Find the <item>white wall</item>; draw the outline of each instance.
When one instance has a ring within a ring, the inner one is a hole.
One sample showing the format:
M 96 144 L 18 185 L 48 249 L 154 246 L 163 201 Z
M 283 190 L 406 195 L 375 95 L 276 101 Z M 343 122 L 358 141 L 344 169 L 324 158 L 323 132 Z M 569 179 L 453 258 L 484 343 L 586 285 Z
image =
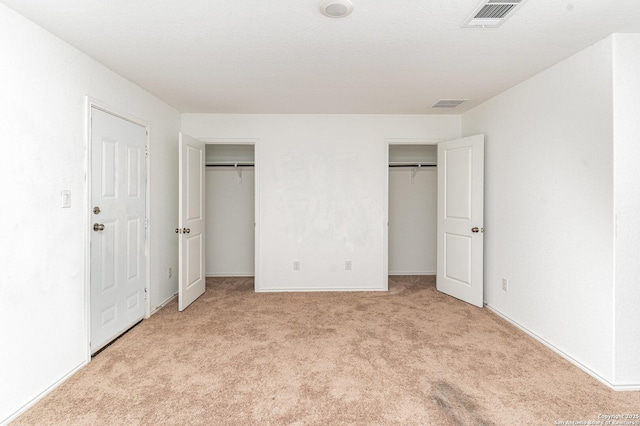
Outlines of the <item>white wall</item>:
M 613 98 L 614 120 L 614 211 L 616 228 L 615 243 L 615 361 L 614 381 L 619 384 L 640 385 L 640 238 L 640 149 L 640 34 L 616 34 L 613 38 L 613 75 L 614 89 Z
M 85 94 L 140 118 L 150 124 L 151 220 L 150 224 L 151 260 L 151 297 L 153 307 L 177 291 L 176 279 L 168 280 L 166 273 L 168 267 L 177 268 L 177 245 L 173 231 L 177 222 L 177 159 L 176 135 L 180 126 L 179 113 L 165 104 L 7 8 L 0 4 L 0 40 L 2 93 L 0 97 L 0 130 L 3 138 L 0 155 L 0 193 L 4 194 L 0 208 L 0 222 L 4 224 L 3 243 L 0 247 L 0 334 L 3 348 L 0 353 L 0 424 L 87 361 L 85 297 L 85 262 L 86 202 L 85 171 L 86 161 Z M 72 191 L 72 208 L 61 209 L 61 192 L 64 188 Z
M 437 223 L 437 168 L 423 168 L 417 169 L 412 184 L 412 173 L 411 168 L 389 168 L 389 263 L 389 275 L 436 275 Z
M 485 300 L 488 305 L 552 345 L 610 383 L 614 383 L 613 368 L 614 296 L 613 287 L 613 160 L 612 43 L 609 37 L 464 114 L 462 119 L 463 135 L 484 133 L 486 137 L 485 171 Z M 501 290 L 501 278 L 509 279 L 509 292 Z
M 386 250 L 383 230 L 386 225 L 384 192 L 387 184 L 386 138 L 426 138 L 451 139 L 460 136 L 460 116 L 354 115 L 248 115 L 182 114 L 182 127 L 184 132 L 200 138 L 258 138 L 259 174 L 259 277 L 258 291 L 289 290 L 345 290 L 384 289 L 386 285 L 384 254 Z M 352 261 L 353 271 L 344 271 L 344 260 Z M 294 260 L 301 261 L 301 271 L 293 271 Z
M 206 224 L 206 263 L 205 272 L 207 276 L 254 276 L 255 267 L 254 214 L 255 210 L 254 189 L 254 169 L 245 167 L 242 171 L 242 180 L 234 168 L 222 167 L 207 167 L 206 172 Z

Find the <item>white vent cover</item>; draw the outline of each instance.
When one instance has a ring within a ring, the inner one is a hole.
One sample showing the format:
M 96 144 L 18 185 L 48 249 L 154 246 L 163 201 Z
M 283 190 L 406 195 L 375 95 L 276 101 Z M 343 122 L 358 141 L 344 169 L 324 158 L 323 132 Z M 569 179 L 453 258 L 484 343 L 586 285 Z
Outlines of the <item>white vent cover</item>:
M 464 100 L 439 100 L 437 103 L 432 106 L 432 108 L 455 108 L 464 102 L 466 101 Z
M 498 27 L 520 7 L 527 1 L 525 0 L 484 0 L 465 22 L 461 27 L 474 28 Z

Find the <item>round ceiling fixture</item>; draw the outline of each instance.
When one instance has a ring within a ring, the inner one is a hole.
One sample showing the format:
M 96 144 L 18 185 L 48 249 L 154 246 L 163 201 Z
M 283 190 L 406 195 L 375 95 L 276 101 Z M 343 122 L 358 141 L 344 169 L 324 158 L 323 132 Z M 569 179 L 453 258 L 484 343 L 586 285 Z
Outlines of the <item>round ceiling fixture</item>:
M 322 14 L 328 17 L 333 18 L 341 18 L 346 16 L 350 14 L 353 10 L 353 6 L 350 0 L 322 0 L 320 4 L 320 10 Z

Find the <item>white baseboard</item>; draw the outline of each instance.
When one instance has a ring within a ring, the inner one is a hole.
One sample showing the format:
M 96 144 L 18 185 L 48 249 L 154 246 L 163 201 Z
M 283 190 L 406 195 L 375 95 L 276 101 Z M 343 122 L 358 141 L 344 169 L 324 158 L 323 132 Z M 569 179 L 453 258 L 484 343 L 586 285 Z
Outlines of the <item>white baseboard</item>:
M 437 272 L 433 271 L 420 271 L 416 272 L 398 271 L 391 271 L 387 274 L 390 276 L 435 276 Z
M 177 297 L 178 293 L 175 293 L 153 309 L 154 310 L 150 313 L 149 317 L 153 315 L 163 308 Z
M 258 293 L 281 292 L 372 292 L 387 291 L 387 288 L 259 288 L 261 289 L 256 288 L 254 292 Z
M 75 367 L 63 377 L 55 382 L 49 386 L 43 391 L 8 417 L 4 420 L 0 420 L 0 426 L 6 426 L 11 422 L 15 420 L 21 415 L 67 380 L 76 373 L 82 368 L 87 365 L 88 361 L 83 361 L 82 363 Z
M 506 315 L 495 308 L 485 303 L 486 308 L 514 326 L 536 340 L 562 357 L 609 388 L 616 391 L 640 391 L 640 384 L 630 384 L 618 385 L 612 383 L 578 361 L 546 340 L 510 318 Z
M 255 273 L 253 272 L 235 272 L 231 273 L 205 273 L 206 278 L 207 277 L 255 277 Z

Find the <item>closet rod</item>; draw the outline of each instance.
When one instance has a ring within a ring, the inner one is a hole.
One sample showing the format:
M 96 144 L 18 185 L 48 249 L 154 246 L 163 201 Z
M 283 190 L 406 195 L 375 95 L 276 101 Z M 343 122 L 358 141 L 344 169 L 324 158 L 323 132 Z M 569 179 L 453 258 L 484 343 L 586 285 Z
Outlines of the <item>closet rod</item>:
M 414 168 L 429 167 L 437 167 L 437 165 L 435 164 L 421 164 L 417 163 L 419 164 L 389 164 L 389 167 L 410 167 Z
M 254 167 L 254 163 L 232 163 L 230 164 L 206 164 L 206 167 Z

